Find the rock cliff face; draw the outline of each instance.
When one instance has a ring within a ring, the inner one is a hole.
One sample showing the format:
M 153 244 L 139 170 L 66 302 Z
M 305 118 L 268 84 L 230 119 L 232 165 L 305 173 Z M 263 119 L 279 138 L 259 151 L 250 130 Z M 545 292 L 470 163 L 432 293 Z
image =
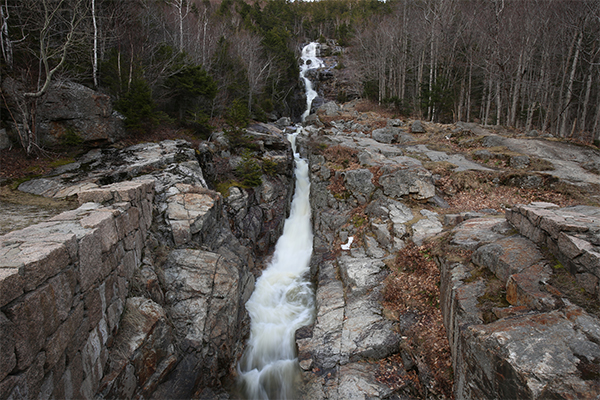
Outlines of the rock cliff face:
M 292 156 L 289 144 L 278 128 L 266 126 L 253 155 L 272 159 L 276 170 L 262 176 L 262 184 L 252 189 L 232 185 L 226 197 L 211 189 L 213 182 L 207 180 L 203 171 L 214 171 L 213 159 L 215 153 L 230 151 L 227 143 L 205 145 L 198 149 L 181 140 L 137 145 L 121 150 L 109 149 L 93 150 L 74 163 L 60 167 L 47 176 L 22 183 L 20 190 L 45 197 L 60 198 L 77 195 L 82 203 L 105 204 L 128 200 L 128 195 L 109 189 L 120 182 L 143 183 L 152 191 L 154 201 L 144 211 L 148 219 L 142 235 L 126 242 L 125 249 L 134 248 L 138 259 L 125 279 L 126 284 L 119 293 L 120 308 L 109 307 L 111 339 L 94 325 L 84 325 L 85 336 L 93 327 L 99 339 L 90 344 L 101 361 L 96 367 L 91 360 L 91 367 L 77 374 L 87 384 L 86 391 L 76 395 L 90 398 L 96 395 L 105 398 L 186 398 L 222 392 L 242 351 L 249 325 L 245 304 L 253 291 L 257 254 L 265 254 L 276 240 L 288 210 L 291 197 Z M 1 373 L 0 400 L 25 393 L 37 398 L 38 389 L 59 398 L 63 397 L 60 371 L 49 378 L 20 356 L 9 357 L 3 353 Z M 15 348 L 12 309 L 22 302 L 12 296 L 2 303 L 2 321 L 4 352 Z M 87 322 L 98 306 L 91 300 L 82 302 L 77 311 Z M 74 328 L 59 337 L 65 345 L 73 341 Z M 12 282 L 2 263 L 2 285 Z M 96 244 L 90 242 L 89 252 L 109 238 L 99 237 Z M 3 252 L 12 246 L 0 236 Z M 42 366 L 49 357 L 33 360 Z M 131 219 L 131 208 L 125 208 L 124 214 Z M 50 387 L 45 382 L 53 379 L 58 384 Z M 81 354 L 96 354 L 85 347 Z M 75 367 L 67 355 L 71 373 Z M 26 323 L 36 324 L 41 321 L 33 320 Z M 25 374 L 27 379 L 14 379 Z M 54 218 L 66 219 L 62 214 Z

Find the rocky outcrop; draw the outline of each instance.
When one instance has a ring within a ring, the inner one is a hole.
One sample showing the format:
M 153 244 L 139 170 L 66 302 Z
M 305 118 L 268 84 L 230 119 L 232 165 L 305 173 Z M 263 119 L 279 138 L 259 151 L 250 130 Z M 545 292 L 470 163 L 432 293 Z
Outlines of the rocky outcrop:
M 64 82 L 56 82 L 51 85 L 36 111 L 37 127 L 37 132 L 45 142 L 56 143 L 72 140 L 87 142 L 98 141 L 114 142 L 125 134 L 123 121 L 125 119 L 113 110 L 110 96 L 99 92 L 74 82 L 68 81 Z M 10 78 L 6 78 L 2 84 L 4 92 L 12 96 L 16 92 L 23 91 L 19 83 Z M 9 97 L 9 102 L 14 100 Z
M 525 236 L 540 246 L 546 246 L 563 265 L 567 266 L 580 284 L 589 294 L 600 297 L 600 289 L 598 285 L 600 278 L 600 210 L 596 207 L 580 206 L 561 208 L 550 203 L 533 203 L 529 205 L 516 206 L 507 212 L 507 219 Z
M 0 316 L 2 335 L 0 371 L 0 398 L 35 398 L 39 396 L 61 398 L 92 398 L 99 389 L 109 357 L 109 348 L 122 323 L 121 317 L 136 269 L 140 266 L 148 230 L 152 221 L 153 181 L 139 181 L 121 183 L 80 193 L 79 200 L 82 205 L 75 210 L 62 213 L 46 222 L 0 236 Z M 154 372 L 141 376 L 138 368 L 136 379 L 142 387 Z M 158 362 L 164 358 L 162 354 L 154 359 Z
M 596 398 L 600 393 L 598 382 L 600 367 L 600 321 L 593 305 L 598 300 L 593 280 L 581 279 L 590 277 L 590 272 L 575 264 L 577 256 L 570 258 L 566 256 L 574 248 L 571 241 L 552 242 L 552 234 L 539 228 L 553 226 L 554 239 L 583 231 L 592 233 L 597 229 L 595 218 L 599 209 L 591 207 L 578 207 L 562 209 L 547 203 L 535 203 L 528 206 L 517 206 L 507 212 L 507 218 L 521 234 L 516 234 L 503 218 L 481 218 L 471 219 L 457 226 L 450 234 L 450 246 L 444 251 L 449 254 L 459 249 L 475 250 L 470 258 L 457 263 L 441 253 L 438 259 L 441 270 L 441 303 L 452 352 L 455 375 L 455 394 L 457 399 L 484 398 Z M 576 275 L 572 276 L 526 237 L 534 238 L 545 247 L 552 248 L 558 258 L 569 259 Z M 591 302 L 582 301 L 581 292 L 588 282 L 592 283 L 588 288 Z M 592 243 L 586 242 L 586 251 L 594 251 Z M 591 306 L 588 311 L 581 307 Z
M 284 222 L 288 214 L 291 197 L 293 193 L 293 156 L 290 145 L 283 130 L 271 125 L 256 123 L 247 129 L 247 136 L 257 143 L 261 154 L 263 169 L 270 171 L 261 177 L 261 184 L 249 190 L 236 186 L 231 186 L 224 200 L 224 207 L 232 224 L 232 231 L 244 246 L 252 249 L 258 256 L 265 256 L 275 244 L 282 232 Z M 242 158 L 234 156 L 229 159 L 237 163 Z
M 405 204 L 406 200 L 421 201 L 432 198 L 435 194 L 432 176 L 415 158 L 404 157 L 402 147 L 386 136 L 389 131 L 374 131 L 373 139 L 364 133 L 340 131 L 352 127 L 331 122 L 332 128 L 310 129 L 308 138 L 299 139 L 302 144 L 310 143 L 308 156 L 311 170 L 311 206 L 313 210 L 315 245 L 311 267 L 315 275 L 317 312 L 315 323 L 297 332 L 298 354 L 305 381 L 298 396 L 304 399 L 351 399 L 384 398 L 399 394 L 395 388 L 376 379 L 380 371 L 377 362 L 401 350 L 403 332 L 415 323 L 417 319 L 401 321 L 387 317 L 381 304 L 383 282 L 390 272 L 388 265 L 393 260 L 395 252 L 404 247 L 406 241 L 421 241 L 443 228 L 438 213 L 415 213 Z
M 383 280 L 389 271 L 387 266 L 397 252 L 409 241 L 419 244 L 429 241 L 434 248 L 441 273 L 441 306 L 452 353 L 455 382 L 454 393 L 457 398 L 594 398 L 600 394 L 598 383 L 600 319 L 597 310 L 598 283 L 594 257 L 597 252 L 597 208 L 581 206 L 563 209 L 542 203 L 515 207 L 503 217 L 493 210 L 441 215 L 426 208 L 426 202 L 444 206 L 436 194 L 435 179 L 420 160 L 428 160 L 431 165 L 449 165 L 456 171 L 490 172 L 491 168 L 460 154 L 451 154 L 417 143 L 402 124 L 387 123 L 385 128 L 375 128 L 363 119 L 360 127 L 357 122 L 361 115 L 344 104 L 334 115 L 327 115 L 328 108 L 317 111 L 323 122 L 308 126 L 309 138 L 305 141 L 311 169 L 311 196 L 315 236 L 315 251 L 312 265 L 316 283 L 317 313 L 315 323 L 297 333 L 299 357 L 305 380 L 300 397 L 307 399 L 340 398 L 383 398 L 414 395 L 381 379 L 381 359 L 390 355 L 401 356 L 402 362 L 391 366 L 403 378 L 408 371 L 419 371 L 419 378 L 427 386 L 427 369 L 403 352 L 403 336 L 417 320 L 390 314 L 381 306 Z M 448 131 L 445 140 L 462 135 L 468 140 L 481 140 L 483 146 L 507 146 L 507 139 L 473 124 L 457 124 L 456 133 Z M 538 161 L 532 156 L 512 154 L 504 160 L 510 168 L 532 170 Z M 438 127 L 422 124 L 423 132 L 432 131 Z M 562 264 L 555 262 L 546 250 L 550 250 Z

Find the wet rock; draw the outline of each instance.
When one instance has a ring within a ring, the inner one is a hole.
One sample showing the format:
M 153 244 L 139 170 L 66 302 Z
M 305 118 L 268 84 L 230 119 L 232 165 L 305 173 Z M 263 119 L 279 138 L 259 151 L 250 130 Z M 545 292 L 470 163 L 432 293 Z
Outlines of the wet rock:
M 282 117 L 275 122 L 275 124 L 278 128 L 283 130 L 285 128 L 292 125 L 292 122 L 290 118 L 288 117 Z

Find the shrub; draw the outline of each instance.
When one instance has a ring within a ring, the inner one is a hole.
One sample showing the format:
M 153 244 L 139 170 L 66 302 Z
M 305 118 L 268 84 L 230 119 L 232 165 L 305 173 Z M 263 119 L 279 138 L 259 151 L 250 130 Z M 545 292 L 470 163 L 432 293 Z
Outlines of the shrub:
M 263 170 L 267 175 L 272 176 L 273 176 L 277 175 L 277 163 L 274 161 L 268 158 L 264 158 L 263 161 Z
M 156 115 L 155 108 L 155 104 L 153 100 L 150 87 L 143 78 L 136 78 L 132 81 L 130 90 L 121 97 L 115 104 L 115 109 L 124 115 L 126 119 L 125 124 L 126 128 L 131 131 L 139 131 L 156 124 L 159 120 Z
M 252 152 L 246 150 L 242 156 L 242 160 L 236 169 L 236 175 L 242 180 L 242 184 L 246 187 L 253 187 L 258 186 L 262 184 L 262 171 L 259 165 L 256 160 L 252 156 Z
M 250 121 L 250 113 L 245 102 L 240 99 L 235 99 L 230 107 L 227 112 L 226 120 L 229 125 L 236 128 L 243 128 L 247 127 Z

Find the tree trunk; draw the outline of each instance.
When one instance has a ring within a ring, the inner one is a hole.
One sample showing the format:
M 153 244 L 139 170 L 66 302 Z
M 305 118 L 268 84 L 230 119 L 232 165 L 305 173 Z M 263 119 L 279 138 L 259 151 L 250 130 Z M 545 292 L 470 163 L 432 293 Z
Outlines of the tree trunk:
M 420 61 L 418 68 L 418 75 L 416 91 L 416 96 L 415 100 L 416 108 L 420 111 L 418 112 L 420 116 L 422 115 L 421 108 L 419 102 L 419 98 L 421 95 L 423 79 L 424 68 L 425 58 L 425 48 L 423 48 Z
M 484 119 L 484 125 L 487 125 L 488 123 L 489 116 L 491 107 L 492 97 L 492 92 L 493 82 L 490 75 L 489 80 L 488 91 L 487 98 L 485 114 Z
M 93 28 L 94 32 L 93 37 L 93 60 L 92 67 L 93 83 L 95 88 L 99 87 L 98 86 L 98 82 L 97 78 L 98 72 L 98 29 L 96 17 L 95 6 L 95 0 L 91 0 L 91 5 Z
M 469 71 L 468 82 L 468 86 L 466 100 L 467 98 L 466 113 L 466 119 L 465 117 L 466 123 L 470 121 L 471 104 L 472 88 L 472 75 L 473 63 L 471 57 L 470 59 Z
M 565 94 L 564 108 L 561 127 L 560 132 L 561 137 L 565 137 L 567 133 L 567 129 L 571 98 L 572 98 L 573 85 L 574 83 L 576 70 L 580 52 L 581 45 L 583 38 L 583 34 L 580 34 L 577 43 L 574 56 L 570 75 L 567 90 Z
M 431 28 L 430 51 L 430 63 L 429 78 L 428 109 L 428 117 L 430 121 L 433 121 L 433 113 L 432 96 L 434 80 L 434 71 L 435 57 L 434 53 L 435 47 L 435 34 L 434 29 L 435 19 L 431 23 Z
M 12 69 L 13 62 L 13 58 L 12 41 L 10 38 L 8 30 L 8 21 L 9 17 L 8 4 L 8 0 L 6 0 L 4 5 L 0 5 L 0 17 L 2 22 L 2 26 L 0 30 L 0 43 L 3 56 L 5 62 L 9 69 Z
M 496 119 L 496 125 L 501 125 L 502 102 L 501 89 L 501 85 L 499 79 L 496 83 L 496 110 L 497 108 L 496 114 L 497 112 Z
M 516 118 L 518 101 L 520 94 L 520 89 L 523 71 L 523 66 L 524 48 L 520 54 L 517 69 L 517 74 L 514 81 L 514 86 L 512 92 L 512 101 L 509 116 L 508 125 L 514 127 L 516 126 Z
M 591 62 L 589 70 L 584 100 L 582 107 L 581 124 L 580 124 L 582 133 L 586 128 L 586 124 L 587 112 L 589 105 L 589 103 L 591 92 L 593 78 L 593 65 Z

